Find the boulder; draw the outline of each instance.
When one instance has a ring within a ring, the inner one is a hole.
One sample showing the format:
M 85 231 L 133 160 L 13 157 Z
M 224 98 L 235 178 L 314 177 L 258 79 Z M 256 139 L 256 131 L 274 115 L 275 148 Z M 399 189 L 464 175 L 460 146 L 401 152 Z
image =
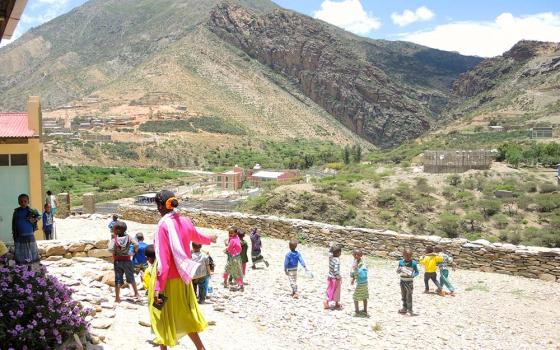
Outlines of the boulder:
M 104 273 L 101 279 L 101 282 L 108 285 L 112 287 L 115 287 L 115 275 L 114 271 L 108 271 Z M 102 306 L 103 308 L 103 305 Z
M 53 255 L 48 257 L 44 260 L 47 261 L 58 261 L 63 259 L 63 256 L 57 255 Z
M 86 247 L 86 244 L 81 242 L 72 242 L 68 248 L 68 251 L 73 253 L 76 252 L 84 252 Z
M 87 257 L 87 253 L 85 252 L 76 252 L 71 255 L 74 257 Z
M 64 256 L 62 255 L 66 254 L 66 248 L 62 245 L 54 245 L 46 248 L 46 256 L 50 256 L 57 255 Z
M 112 257 L 112 253 L 105 249 L 92 249 L 87 252 L 88 257 L 103 258 L 105 258 Z
M 107 249 L 108 247 L 108 240 L 99 240 L 95 242 L 94 246 L 98 249 Z
M 72 257 L 72 253 L 68 252 L 66 253 L 65 253 L 63 257 L 66 259 L 71 259 Z
M 557 277 L 551 274 L 545 273 L 543 273 L 538 275 L 539 279 L 546 281 L 556 282 L 556 278 Z

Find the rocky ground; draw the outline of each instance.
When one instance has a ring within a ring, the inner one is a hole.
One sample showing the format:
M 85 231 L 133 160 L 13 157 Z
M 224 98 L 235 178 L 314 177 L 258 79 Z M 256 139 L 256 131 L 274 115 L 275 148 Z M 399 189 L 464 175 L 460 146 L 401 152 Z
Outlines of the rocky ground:
M 216 244 L 208 248 L 216 261 L 218 274 L 213 278 L 212 304 L 201 305 L 205 316 L 213 324 L 201 335 L 208 349 L 245 349 L 266 344 L 265 349 L 283 349 L 296 346 L 300 349 L 326 349 L 335 346 L 341 349 L 398 349 L 408 347 L 427 347 L 446 349 L 560 349 L 558 283 L 495 274 L 460 270 L 452 272 L 451 279 L 458 288 L 457 297 L 440 297 L 434 294 L 424 295 L 421 278 L 415 281 L 414 308 L 420 314 L 415 317 L 398 315 L 397 311 L 400 307 L 400 291 L 395 270 L 396 261 L 369 259 L 370 318 L 353 317 L 352 290 L 348 278 L 343 279 L 342 301 L 345 307 L 342 311 L 326 311 L 322 309 L 328 260 L 326 248 L 301 245 L 300 249 L 315 278 L 301 276 L 299 280 L 302 296 L 299 300 L 292 300 L 287 279 L 282 270 L 283 257 L 287 250 L 287 242 L 264 237 L 264 252 L 271 264 L 269 269 L 248 270 L 248 284 L 244 293 L 233 292 L 220 287 L 220 276 L 225 260 L 222 244 Z M 97 345 L 88 345 L 93 349 L 152 349 L 150 329 L 139 324 L 148 320 L 147 307 L 127 301 L 114 305 L 112 288 L 95 280 L 101 275 L 111 271 L 112 265 L 93 258 L 75 258 L 47 262 L 49 270 L 77 290 L 75 297 L 98 311 L 92 322 Z M 58 221 L 59 239 L 94 239 L 107 237 L 106 219 L 67 219 Z M 150 242 L 155 226 L 129 223 L 130 233 L 143 232 Z M 342 273 L 348 277 L 352 257 L 346 251 L 342 258 Z M 193 349 L 188 340 L 184 339 L 178 349 Z M 226 238 L 225 232 L 214 231 L 220 235 L 218 242 Z

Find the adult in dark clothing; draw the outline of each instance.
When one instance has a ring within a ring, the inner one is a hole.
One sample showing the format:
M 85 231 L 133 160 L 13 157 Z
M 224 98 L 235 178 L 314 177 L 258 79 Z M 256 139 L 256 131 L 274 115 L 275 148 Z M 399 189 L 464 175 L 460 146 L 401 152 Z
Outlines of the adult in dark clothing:
M 40 217 L 40 215 L 38 211 L 29 207 L 29 196 L 26 194 L 20 194 L 18 198 L 19 207 L 14 210 L 12 221 L 12 233 L 14 241 L 15 251 L 15 259 L 17 264 L 24 265 L 30 265 L 39 261 L 40 259 L 34 233 L 38 228 L 37 223 Z

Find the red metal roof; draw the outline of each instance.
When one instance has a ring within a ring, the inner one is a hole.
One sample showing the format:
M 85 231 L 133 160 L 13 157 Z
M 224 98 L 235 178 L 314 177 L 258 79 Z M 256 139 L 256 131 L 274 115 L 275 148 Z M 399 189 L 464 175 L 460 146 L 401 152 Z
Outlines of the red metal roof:
M 36 133 L 28 127 L 28 118 L 27 113 L 0 113 L 0 138 L 22 138 L 33 137 Z

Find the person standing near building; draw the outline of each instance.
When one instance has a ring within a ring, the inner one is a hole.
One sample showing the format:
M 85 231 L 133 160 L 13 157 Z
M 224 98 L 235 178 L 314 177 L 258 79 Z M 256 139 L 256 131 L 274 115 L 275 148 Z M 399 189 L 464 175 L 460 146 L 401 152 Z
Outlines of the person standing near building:
M 52 216 L 55 217 L 57 212 L 58 202 L 55 195 L 51 192 L 53 191 L 48 190 L 47 192 L 46 203 L 44 204 L 49 204 L 51 209 Z
M 38 228 L 37 223 L 40 217 L 39 212 L 36 210 L 29 207 L 29 196 L 26 194 L 20 194 L 18 197 L 18 201 L 19 207 L 14 210 L 12 221 L 12 233 L 14 241 L 15 251 L 15 259 L 17 264 L 22 265 L 30 265 L 39 262 L 40 259 L 34 233 Z

